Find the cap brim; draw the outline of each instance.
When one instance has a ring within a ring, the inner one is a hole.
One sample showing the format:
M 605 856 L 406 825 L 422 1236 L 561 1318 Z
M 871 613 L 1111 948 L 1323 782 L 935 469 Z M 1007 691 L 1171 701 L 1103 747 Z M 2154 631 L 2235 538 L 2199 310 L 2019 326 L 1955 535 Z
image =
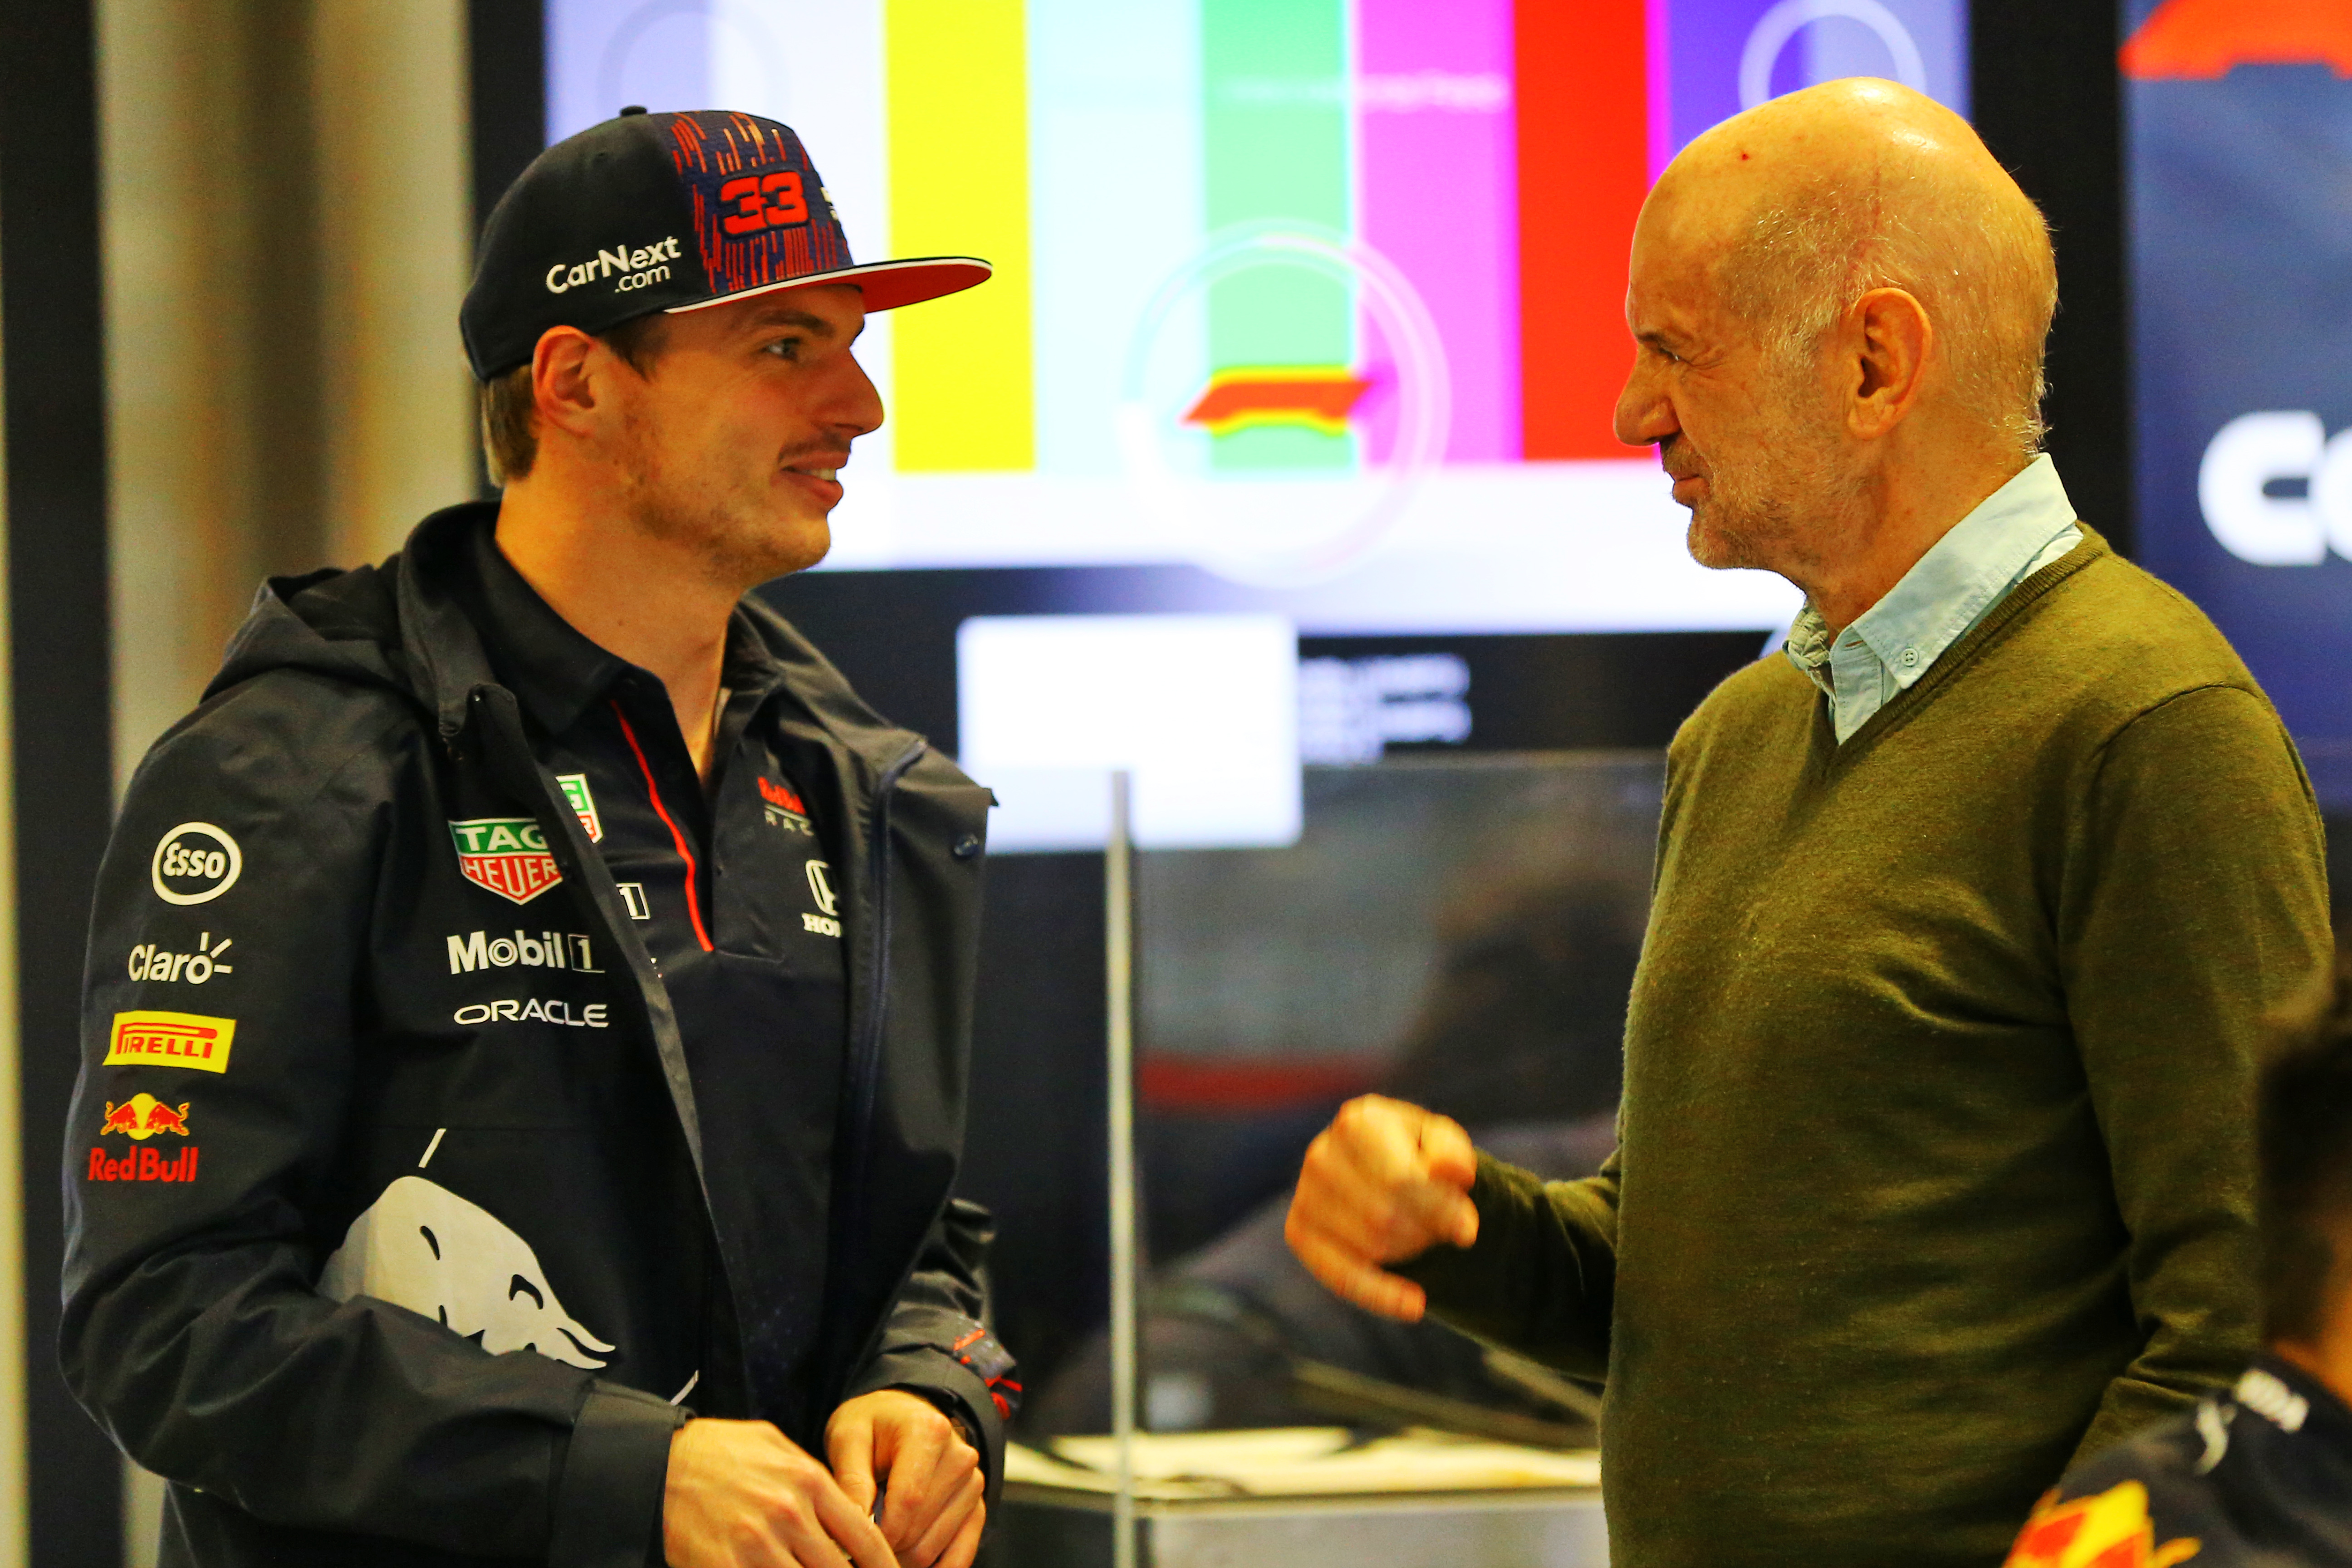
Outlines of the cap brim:
M 790 289 L 848 283 L 861 289 L 866 311 L 886 310 L 933 300 L 967 289 L 992 277 L 992 264 L 975 258 L 919 258 L 879 262 L 817 273 L 742 289 L 666 310 L 668 314 L 686 313 L 761 295 Z

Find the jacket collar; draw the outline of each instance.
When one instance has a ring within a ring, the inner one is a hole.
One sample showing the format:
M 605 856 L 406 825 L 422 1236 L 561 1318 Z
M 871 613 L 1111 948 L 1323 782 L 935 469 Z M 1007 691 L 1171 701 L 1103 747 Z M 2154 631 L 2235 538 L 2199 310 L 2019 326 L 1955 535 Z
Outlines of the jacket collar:
M 427 516 L 411 534 L 394 570 L 398 626 L 388 638 L 404 652 L 406 679 L 418 700 L 432 712 L 444 744 L 454 744 L 469 721 L 469 694 L 483 685 L 505 686 L 465 599 L 481 563 L 469 552 L 488 546 L 497 502 L 467 502 Z M 782 617 L 753 594 L 739 603 L 730 626 L 729 664 L 787 689 L 821 729 L 864 763 L 868 784 L 904 754 L 917 737 L 875 714 L 824 657 Z M 601 689 L 598 661 L 610 661 L 603 683 L 631 667 L 570 627 L 514 574 L 528 606 L 545 620 L 528 634 L 567 647 L 547 680 L 519 678 L 515 694 L 534 721 L 562 731 Z M 310 585 L 314 579 L 299 579 L 278 585 L 281 598 L 290 587 Z

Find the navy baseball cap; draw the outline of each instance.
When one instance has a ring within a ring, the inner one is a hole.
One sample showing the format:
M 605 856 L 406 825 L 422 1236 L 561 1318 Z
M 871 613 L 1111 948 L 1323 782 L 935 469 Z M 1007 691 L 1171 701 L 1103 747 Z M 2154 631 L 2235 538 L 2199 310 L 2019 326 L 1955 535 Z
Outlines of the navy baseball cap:
M 485 382 L 529 362 L 542 333 L 559 324 L 596 334 L 653 311 L 677 313 L 783 289 L 839 282 L 859 287 L 867 310 L 889 310 L 962 290 L 990 278 L 991 263 L 969 257 L 933 257 L 856 265 L 823 184 L 794 132 L 774 121 L 731 111 L 652 113 L 632 109 L 548 148 L 509 186 L 487 222 L 459 323 L 474 374 Z

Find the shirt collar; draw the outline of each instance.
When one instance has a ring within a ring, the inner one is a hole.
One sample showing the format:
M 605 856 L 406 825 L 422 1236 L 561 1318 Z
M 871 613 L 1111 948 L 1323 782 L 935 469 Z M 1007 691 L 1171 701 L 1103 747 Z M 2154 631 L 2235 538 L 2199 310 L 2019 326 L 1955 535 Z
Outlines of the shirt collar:
M 2042 453 L 1979 505 L 1934 544 L 1884 598 L 1853 622 L 1846 632 L 1867 647 L 1899 689 L 1908 689 L 2014 583 L 2041 552 L 2077 520 L 2051 456 Z M 1835 642 L 1819 613 L 1808 602 L 1792 625 L 1785 647 L 1790 660 L 1819 685 Z
M 493 670 L 547 734 L 562 734 L 625 677 L 635 675 L 652 690 L 659 689 L 657 679 L 593 641 L 562 617 L 523 577 L 496 543 L 494 521 L 478 529 L 467 551 L 472 580 L 460 585 L 460 595 L 478 628 Z M 730 616 L 722 684 L 737 695 L 755 691 L 762 695 L 783 681 L 783 668 L 740 605 Z

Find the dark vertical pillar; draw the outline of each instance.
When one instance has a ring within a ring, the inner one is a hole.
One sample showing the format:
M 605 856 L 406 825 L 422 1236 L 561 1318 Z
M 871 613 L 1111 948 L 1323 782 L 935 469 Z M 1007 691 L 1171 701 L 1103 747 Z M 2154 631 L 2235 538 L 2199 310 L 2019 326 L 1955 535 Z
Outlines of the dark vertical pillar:
M 2060 283 L 2060 308 L 2049 352 L 2048 445 L 2080 514 L 2127 554 L 2132 547 L 2131 408 L 2120 78 L 2116 63 L 2121 18 L 2114 4 L 2051 5 L 2048 0 L 1972 0 L 1970 24 L 1973 121 L 1991 151 L 2042 209 L 2053 228 Z
M 545 15 L 541 0 L 471 0 L 468 9 L 468 30 L 474 228 L 478 234 L 501 194 L 546 145 Z
M 545 8 L 541 0 L 468 0 L 467 25 L 473 233 L 478 237 L 501 194 L 546 145 Z M 496 493 L 478 452 L 476 458 L 478 494 L 487 499 Z
M 112 792 L 110 732 L 106 479 L 94 31 L 89 0 L 12 0 L 0 9 L 0 357 L 4 355 L 16 821 L 26 1301 L 31 1562 L 64 1568 L 110 1568 L 121 1560 L 120 1462 L 113 1449 L 67 1393 L 55 1357 L 61 1248 L 60 1129 L 79 1057 L 79 985 L 90 890 L 110 824 Z

